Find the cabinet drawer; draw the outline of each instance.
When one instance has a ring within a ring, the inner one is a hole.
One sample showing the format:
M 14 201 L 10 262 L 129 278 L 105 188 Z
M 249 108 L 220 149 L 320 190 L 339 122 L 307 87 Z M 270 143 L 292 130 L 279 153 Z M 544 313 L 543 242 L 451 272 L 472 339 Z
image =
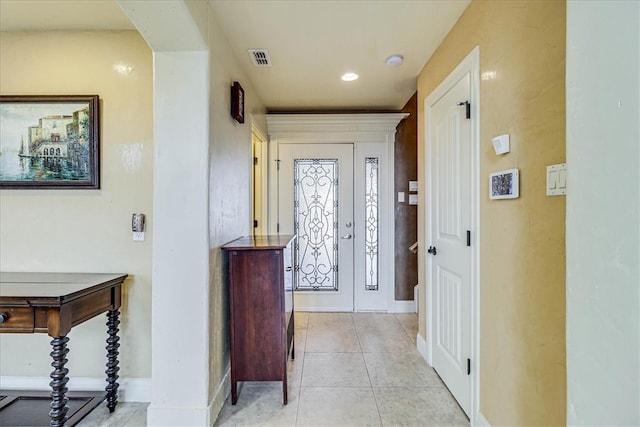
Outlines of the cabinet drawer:
M 0 314 L 3 314 L 9 317 L 0 324 L 0 332 L 33 332 L 34 326 L 34 308 L 30 307 L 4 307 L 0 306 Z

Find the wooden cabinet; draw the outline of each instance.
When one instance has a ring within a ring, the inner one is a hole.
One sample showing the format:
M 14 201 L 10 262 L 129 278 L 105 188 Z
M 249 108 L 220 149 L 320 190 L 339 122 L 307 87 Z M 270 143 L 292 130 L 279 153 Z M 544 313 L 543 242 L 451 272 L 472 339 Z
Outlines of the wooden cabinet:
M 238 239 L 222 247 L 226 257 L 230 304 L 230 332 L 231 386 L 232 404 L 236 404 L 238 396 L 237 389 L 237 381 L 283 381 L 283 402 L 287 405 L 287 371 L 289 356 L 294 357 L 293 340 L 294 327 L 293 308 L 293 267 L 292 246 L 293 236 L 252 236 Z

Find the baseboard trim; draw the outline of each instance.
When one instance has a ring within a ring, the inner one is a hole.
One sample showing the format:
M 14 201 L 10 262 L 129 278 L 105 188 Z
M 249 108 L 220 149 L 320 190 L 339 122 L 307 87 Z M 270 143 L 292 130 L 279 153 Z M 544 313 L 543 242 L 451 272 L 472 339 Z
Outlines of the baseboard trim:
M 414 300 L 399 301 L 395 300 L 387 310 L 355 310 L 358 312 L 365 312 L 410 313 L 416 313 L 416 305 Z M 295 306 L 295 312 L 353 312 L 353 307 L 317 307 L 299 306 Z
M 415 306 L 415 302 L 412 300 L 400 301 L 396 300 L 395 302 L 394 313 L 416 313 Z
M 151 402 L 151 378 L 121 378 L 117 380 L 119 384 L 118 395 L 118 400 L 122 402 Z M 50 390 L 49 382 L 52 380 L 48 377 L 32 377 L 0 376 L 0 388 L 4 389 L 19 390 Z M 105 378 L 70 378 L 67 386 L 70 391 L 101 391 L 105 390 L 106 382 Z
M 295 306 L 295 311 L 298 312 L 352 312 L 354 307 L 319 307 L 299 306 Z
M 156 426 L 160 427 L 175 426 L 208 426 L 212 425 L 210 416 L 209 407 L 164 407 L 154 406 L 152 402 L 147 409 L 147 426 L 152 427 Z
M 210 419 L 211 421 L 210 425 L 214 424 L 223 406 L 226 399 L 230 392 L 230 366 L 228 366 L 225 374 L 222 380 L 217 389 L 214 393 L 214 396 L 209 406 Z
M 425 339 L 418 333 L 416 337 L 416 341 L 417 349 L 420 354 L 427 363 L 429 363 L 429 360 L 427 354 L 427 344 Z
M 481 427 L 491 427 L 490 423 L 486 419 L 482 414 L 483 413 L 478 412 L 476 416 L 475 421 L 472 425 L 474 426 Z
M 230 392 L 230 366 L 228 366 L 224 376 L 214 393 L 207 407 L 203 410 L 199 408 L 186 408 L 164 407 L 156 406 L 152 404 L 147 408 L 147 426 L 195 426 L 197 425 L 210 426 L 214 424 L 223 406 L 226 399 Z

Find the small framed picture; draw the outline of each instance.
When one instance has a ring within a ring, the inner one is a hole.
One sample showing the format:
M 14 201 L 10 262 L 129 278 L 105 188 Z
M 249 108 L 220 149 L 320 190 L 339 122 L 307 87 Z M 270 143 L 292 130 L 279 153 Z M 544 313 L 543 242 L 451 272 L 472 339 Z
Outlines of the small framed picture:
M 489 193 L 490 199 L 511 199 L 519 197 L 519 170 L 515 168 L 497 172 L 490 174 L 489 181 Z
M 230 107 L 231 111 L 231 116 L 239 123 L 244 123 L 244 91 L 240 83 L 236 81 L 231 87 L 231 103 Z

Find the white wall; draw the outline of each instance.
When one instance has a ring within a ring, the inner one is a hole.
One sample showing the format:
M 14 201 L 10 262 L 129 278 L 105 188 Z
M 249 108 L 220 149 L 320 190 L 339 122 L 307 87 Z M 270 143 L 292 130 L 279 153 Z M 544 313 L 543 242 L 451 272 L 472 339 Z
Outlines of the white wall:
M 154 122 L 156 157 L 154 180 L 154 207 L 157 217 L 153 264 L 154 285 L 153 302 L 153 398 L 147 413 L 148 425 L 210 425 L 221 407 L 229 391 L 228 292 L 223 279 L 223 262 L 220 249 L 222 244 L 251 232 L 250 196 L 251 170 L 251 122 L 265 131 L 265 107 L 241 71 L 205 1 L 167 1 L 159 2 L 120 0 L 120 4 L 154 51 Z M 239 124 L 230 117 L 230 86 L 237 79 L 245 89 L 245 124 Z
M 640 425 L 640 275 L 639 271 L 640 223 L 639 209 L 640 199 L 640 134 L 639 130 L 640 114 L 640 3 L 636 1 L 568 1 L 567 6 L 567 152 L 568 174 L 567 218 L 567 425 Z
M 154 51 L 154 179 L 153 196 L 154 210 L 157 214 L 153 255 L 152 355 L 152 400 L 147 412 L 147 425 L 210 425 L 208 388 L 209 384 L 208 366 L 210 357 L 207 340 L 209 334 L 208 311 L 209 266 L 208 257 L 208 195 L 209 95 L 209 54 L 206 41 L 207 36 L 194 21 L 194 14 L 206 14 L 207 3 L 193 3 L 194 11 L 183 1 L 146 2 L 121 0 L 120 5 Z
M 208 96 L 202 88 L 208 86 L 208 52 L 155 52 L 154 57 L 154 127 L 156 151 L 154 177 L 154 209 L 157 213 L 153 265 L 154 290 L 153 298 L 152 349 L 152 400 L 148 413 L 148 425 L 205 425 L 208 421 L 208 391 L 209 377 L 207 373 L 209 358 L 207 339 L 209 332 L 207 299 L 209 276 L 207 250 L 208 243 L 207 228 L 208 183 L 207 170 L 208 138 Z

